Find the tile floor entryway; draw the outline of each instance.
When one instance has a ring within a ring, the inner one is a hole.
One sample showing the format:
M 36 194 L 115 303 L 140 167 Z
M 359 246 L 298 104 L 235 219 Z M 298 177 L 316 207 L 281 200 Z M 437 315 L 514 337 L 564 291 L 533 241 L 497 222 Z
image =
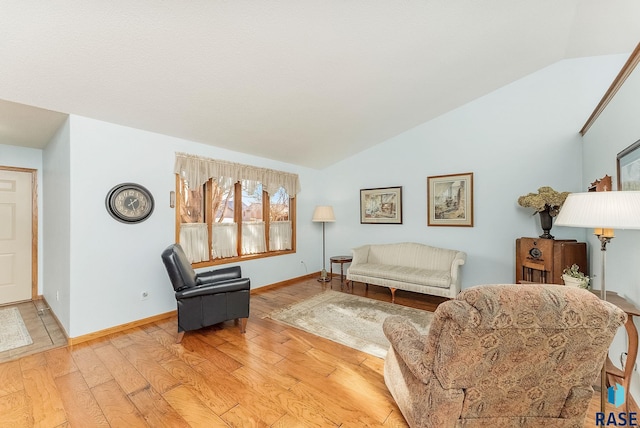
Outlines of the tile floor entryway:
M 2 306 L 2 308 L 17 307 L 32 339 L 33 344 L 5 351 L 0 353 L 0 363 L 9 361 L 35 353 L 67 345 L 67 339 L 44 300 L 31 301 Z

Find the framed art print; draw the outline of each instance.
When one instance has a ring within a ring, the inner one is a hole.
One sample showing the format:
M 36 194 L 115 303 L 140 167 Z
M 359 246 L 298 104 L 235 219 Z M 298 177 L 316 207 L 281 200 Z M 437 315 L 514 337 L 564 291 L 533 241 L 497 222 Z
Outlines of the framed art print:
M 633 190 L 637 191 L 640 190 L 640 139 L 617 154 L 617 190 Z
M 428 226 L 452 226 L 473 227 L 473 173 L 464 173 L 451 175 L 431 176 L 427 178 L 427 206 Z
M 360 220 L 361 224 L 402 224 L 402 187 L 389 187 L 385 188 L 360 189 Z

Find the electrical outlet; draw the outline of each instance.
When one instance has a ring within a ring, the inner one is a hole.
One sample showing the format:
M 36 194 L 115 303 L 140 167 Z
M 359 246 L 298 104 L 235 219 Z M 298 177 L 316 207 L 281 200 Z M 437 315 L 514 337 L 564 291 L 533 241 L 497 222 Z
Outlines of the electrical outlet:
M 145 300 L 149 298 L 149 292 L 147 291 L 142 291 L 140 296 L 140 300 Z

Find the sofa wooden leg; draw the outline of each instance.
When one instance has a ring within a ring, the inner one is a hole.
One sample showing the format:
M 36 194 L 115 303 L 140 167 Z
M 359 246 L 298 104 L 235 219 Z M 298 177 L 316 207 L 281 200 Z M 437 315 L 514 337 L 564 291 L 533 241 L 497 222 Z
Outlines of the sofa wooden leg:
M 395 303 L 395 296 L 396 288 L 390 288 L 391 292 L 392 299 L 391 300 L 392 303 Z
M 186 331 L 180 331 L 182 332 L 178 332 L 178 334 L 176 338 L 176 344 L 180 344 L 184 336 L 185 332 Z
M 246 327 L 248 318 L 240 318 L 239 321 L 240 330 L 243 335 L 246 331 Z

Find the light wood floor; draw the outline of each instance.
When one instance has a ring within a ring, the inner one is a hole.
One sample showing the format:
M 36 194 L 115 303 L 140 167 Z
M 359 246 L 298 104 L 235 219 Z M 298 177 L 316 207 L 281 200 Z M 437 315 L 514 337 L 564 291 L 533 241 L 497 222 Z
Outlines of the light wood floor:
M 158 322 L 71 347 L 61 347 L 0 364 L 0 427 L 214 427 L 218 426 L 329 427 L 407 427 L 384 383 L 382 373 L 383 360 L 264 318 L 271 311 L 323 291 L 328 286 L 311 279 L 297 283 L 252 294 L 251 316 L 244 336 L 232 322 L 186 334 L 181 345 L 175 344 L 176 318 Z M 443 300 L 399 291 L 396 298 L 398 304 L 433 310 Z M 368 292 L 362 284 L 356 284 L 354 293 L 389 301 L 389 290 L 371 286 Z M 584 427 L 594 427 L 598 401 L 595 396 Z M 336 278 L 333 289 L 341 289 Z
M 47 350 L 66 345 L 67 341 L 63 331 L 58 324 L 43 300 L 38 300 L 3 306 L 1 308 L 17 307 L 19 310 L 26 327 L 33 342 L 31 345 L 24 346 L 10 350 L 0 352 L 0 363 Z

